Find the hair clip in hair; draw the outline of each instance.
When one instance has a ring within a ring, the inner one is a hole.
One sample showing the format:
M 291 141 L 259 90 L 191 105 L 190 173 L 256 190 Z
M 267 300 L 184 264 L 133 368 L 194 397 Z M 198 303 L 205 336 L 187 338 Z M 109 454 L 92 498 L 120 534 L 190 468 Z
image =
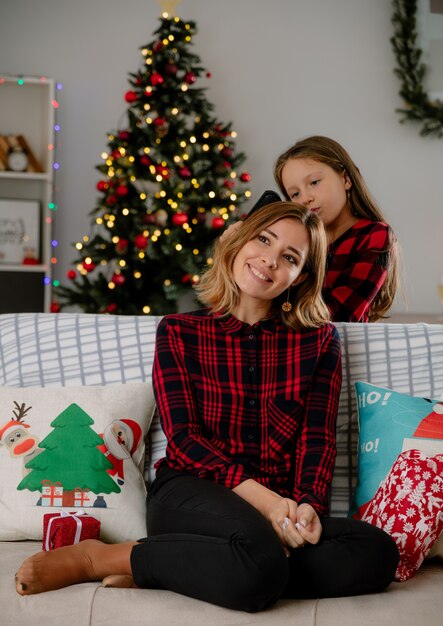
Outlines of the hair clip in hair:
M 280 196 L 275 192 L 271 190 L 266 190 L 260 197 L 251 209 L 245 218 L 246 219 L 259 209 L 272 203 L 281 201 Z

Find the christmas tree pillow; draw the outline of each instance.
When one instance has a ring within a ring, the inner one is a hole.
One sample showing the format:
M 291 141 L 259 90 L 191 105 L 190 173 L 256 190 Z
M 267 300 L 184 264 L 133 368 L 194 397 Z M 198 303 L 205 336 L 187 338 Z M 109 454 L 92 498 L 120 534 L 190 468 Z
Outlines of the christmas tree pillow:
M 351 513 L 354 517 L 359 518 L 383 481 L 390 471 L 399 454 L 404 451 L 414 449 L 419 450 L 428 456 L 443 454 L 443 402 L 408 395 L 363 382 L 357 382 L 355 386 L 356 390 L 359 428 L 357 484 L 355 488 Z
M 42 540 L 44 514 L 83 510 L 101 521 L 100 539 L 109 542 L 133 540 L 146 536 L 146 489 L 142 474 L 145 448 L 144 439 L 150 425 L 155 406 L 151 383 L 131 383 L 96 387 L 92 386 L 51 388 L 31 387 L 22 388 L 0 387 L 2 414 L 0 426 L 0 540 Z

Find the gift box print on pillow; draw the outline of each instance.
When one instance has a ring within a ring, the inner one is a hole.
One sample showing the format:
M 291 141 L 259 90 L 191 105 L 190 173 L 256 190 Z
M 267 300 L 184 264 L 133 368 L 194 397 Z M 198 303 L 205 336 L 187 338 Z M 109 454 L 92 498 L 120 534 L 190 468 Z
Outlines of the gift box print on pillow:
M 60 513 L 46 514 L 43 517 L 43 533 L 42 550 L 47 551 L 61 547 L 76 544 L 87 539 L 99 539 L 100 533 L 100 521 L 81 510 L 68 513 L 64 511 Z
M 107 541 L 121 541 L 140 538 L 146 534 L 145 509 L 146 491 L 142 473 L 144 460 L 144 439 L 150 424 L 154 408 L 154 400 L 151 385 L 146 382 L 95 387 L 29 388 L 1 388 L 0 393 L 3 415 L 8 411 L 6 419 L 0 426 L 0 540 L 42 539 L 43 514 L 62 510 L 85 509 L 101 522 L 101 538 Z

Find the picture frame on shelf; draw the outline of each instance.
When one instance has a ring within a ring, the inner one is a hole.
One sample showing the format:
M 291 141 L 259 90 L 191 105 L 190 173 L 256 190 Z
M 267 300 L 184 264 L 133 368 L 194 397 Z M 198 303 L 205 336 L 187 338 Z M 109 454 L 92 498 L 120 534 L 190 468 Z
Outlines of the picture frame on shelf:
M 15 265 L 38 265 L 40 261 L 40 202 L 36 200 L 0 199 L 0 264 Z

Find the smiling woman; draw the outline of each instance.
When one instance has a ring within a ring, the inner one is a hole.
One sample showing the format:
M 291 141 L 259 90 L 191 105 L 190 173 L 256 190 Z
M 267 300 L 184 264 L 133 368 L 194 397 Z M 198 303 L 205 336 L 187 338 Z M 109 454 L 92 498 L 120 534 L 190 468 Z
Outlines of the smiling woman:
M 228 237 L 221 237 L 216 244 L 213 266 L 204 273 L 196 290 L 200 301 L 215 311 L 233 313 L 251 290 L 252 274 L 261 274 L 267 278 L 279 276 L 275 284 L 266 280 L 257 281 L 253 292 L 268 302 L 262 309 L 279 311 L 284 303 L 292 305 L 283 310 L 283 323 L 294 328 L 319 326 L 329 319 L 329 312 L 321 296 L 325 268 L 327 244 L 325 230 L 319 217 L 298 204 L 287 202 L 274 202 L 253 213 Z

